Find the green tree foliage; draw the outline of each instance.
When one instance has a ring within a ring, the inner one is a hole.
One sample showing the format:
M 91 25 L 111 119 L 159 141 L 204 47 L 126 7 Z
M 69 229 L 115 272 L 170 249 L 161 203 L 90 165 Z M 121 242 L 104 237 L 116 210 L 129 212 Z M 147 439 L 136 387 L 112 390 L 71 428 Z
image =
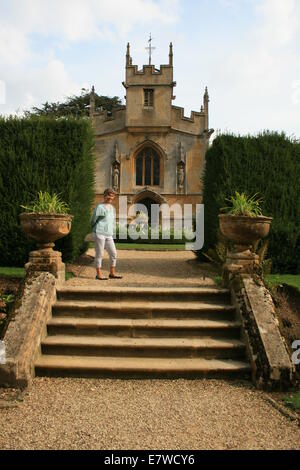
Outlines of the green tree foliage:
M 23 210 L 20 205 L 26 205 L 32 201 L 40 190 L 59 194 L 62 200 L 68 204 L 71 213 L 74 217 L 70 234 L 66 237 L 57 241 L 56 246 L 63 254 L 63 260 L 73 260 L 85 247 L 84 237 L 89 231 L 90 210 L 94 197 L 94 188 L 93 133 L 88 119 L 65 118 L 55 119 L 48 117 L 33 117 L 20 119 L 11 117 L 7 119 L 0 118 L 0 266 L 23 266 L 28 259 L 28 253 L 35 245 L 26 239 L 20 228 L 19 215 Z
M 43 116 L 64 117 L 74 116 L 79 117 L 89 116 L 90 92 L 83 88 L 81 94 L 78 96 L 74 95 L 67 98 L 65 102 L 61 103 L 60 102 L 44 103 L 41 108 L 37 107 L 33 107 L 31 111 L 25 111 L 25 116 L 29 117 L 33 115 Z M 104 109 L 111 112 L 114 108 L 118 108 L 122 106 L 121 100 L 117 96 L 113 97 L 102 96 L 95 93 L 95 112 Z
M 249 136 L 221 135 L 216 138 L 206 154 L 206 165 L 203 179 L 204 185 L 203 201 L 205 206 L 205 239 L 204 252 L 215 245 L 217 241 L 218 217 L 219 209 L 227 205 L 226 199 L 233 195 L 236 191 L 245 193 L 251 196 L 256 193 L 263 199 L 261 206 L 263 214 L 274 218 L 271 225 L 268 256 L 272 258 L 273 272 L 300 273 L 300 144 L 290 139 L 283 133 L 265 132 L 256 136 Z

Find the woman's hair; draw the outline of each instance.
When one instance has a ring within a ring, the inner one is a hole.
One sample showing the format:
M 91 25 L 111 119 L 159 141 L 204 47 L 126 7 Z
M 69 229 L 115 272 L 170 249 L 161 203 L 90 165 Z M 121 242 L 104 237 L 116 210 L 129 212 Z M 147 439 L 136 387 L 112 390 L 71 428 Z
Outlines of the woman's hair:
M 104 197 L 108 195 L 108 194 L 112 194 L 115 195 L 115 191 L 111 188 L 106 188 L 108 189 L 105 189 L 104 193 Z

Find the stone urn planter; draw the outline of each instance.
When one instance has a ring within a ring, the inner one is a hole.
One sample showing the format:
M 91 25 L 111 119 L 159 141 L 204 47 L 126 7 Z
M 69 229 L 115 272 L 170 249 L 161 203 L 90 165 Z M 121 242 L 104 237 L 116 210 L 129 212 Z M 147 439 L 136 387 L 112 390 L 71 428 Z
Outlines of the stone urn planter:
M 221 214 L 219 216 L 219 224 L 221 232 L 227 239 L 233 243 L 234 247 L 232 251 L 228 253 L 226 261 L 225 268 L 230 271 L 246 271 L 252 268 L 259 263 L 258 256 L 251 251 L 251 246 L 256 241 L 265 238 L 269 233 L 272 217 L 258 216 L 251 217 L 243 215 Z
M 39 248 L 42 249 L 53 249 L 55 241 L 67 235 L 71 229 L 72 216 L 68 214 L 57 214 L 35 213 L 24 213 L 26 212 L 20 214 L 21 230 L 30 238 L 36 241 Z
M 26 272 L 46 271 L 50 272 L 57 278 L 59 282 L 64 282 L 65 278 L 65 266 L 61 259 L 61 252 L 53 250 L 55 241 L 67 235 L 70 231 L 73 216 L 66 214 L 58 214 L 26 212 L 20 214 L 21 229 L 28 237 L 36 242 L 38 250 L 30 252 L 29 257 L 29 261 L 25 266 Z

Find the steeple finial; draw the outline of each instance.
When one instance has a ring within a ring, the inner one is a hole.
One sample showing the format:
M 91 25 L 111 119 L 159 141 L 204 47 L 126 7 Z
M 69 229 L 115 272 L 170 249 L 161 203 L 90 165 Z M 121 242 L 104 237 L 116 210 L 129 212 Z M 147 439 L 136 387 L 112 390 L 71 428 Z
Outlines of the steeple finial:
M 173 47 L 172 42 L 170 42 L 169 49 L 169 65 L 172 66 L 173 66 Z
M 130 45 L 128 41 L 127 45 L 126 60 L 126 66 L 132 65 L 131 64 L 130 49 Z
M 206 101 L 208 104 L 209 100 L 208 89 L 206 85 L 205 89 L 204 100 L 204 105 L 205 103 Z
M 203 99 L 203 104 L 205 116 L 205 128 L 208 129 L 208 123 L 209 105 L 209 100 L 208 89 L 206 85 L 204 96 Z

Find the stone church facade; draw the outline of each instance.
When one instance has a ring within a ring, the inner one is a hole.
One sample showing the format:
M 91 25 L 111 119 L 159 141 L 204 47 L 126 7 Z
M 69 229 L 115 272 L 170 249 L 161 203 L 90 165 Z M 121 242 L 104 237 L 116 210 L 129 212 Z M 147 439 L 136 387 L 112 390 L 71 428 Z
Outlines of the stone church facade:
M 166 203 L 171 207 L 175 202 L 182 206 L 187 203 L 195 205 L 202 202 L 202 184 L 201 180 L 209 138 L 213 131 L 209 129 L 209 100 L 207 88 L 204 95 L 203 104 L 199 112 L 192 111 L 190 117 L 185 117 L 183 108 L 172 105 L 176 83 L 173 79 L 173 51 L 171 42 L 169 49 L 169 63 L 156 69 L 154 65 L 144 65 L 141 71 L 132 62 L 129 43 L 127 47 L 126 60 L 126 77 L 123 85 L 126 91 L 126 105 L 110 113 L 106 111 L 95 112 L 93 91 L 91 95 L 90 114 L 96 137 L 95 153 L 96 159 L 95 179 L 96 187 L 96 203 L 103 201 L 103 192 L 108 187 L 113 187 L 119 196 L 127 196 L 128 206 L 138 203 L 143 203 L 150 210 L 151 203 L 161 204 Z M 118 216 L 119 198 L 115 197 L 114 204 Z

